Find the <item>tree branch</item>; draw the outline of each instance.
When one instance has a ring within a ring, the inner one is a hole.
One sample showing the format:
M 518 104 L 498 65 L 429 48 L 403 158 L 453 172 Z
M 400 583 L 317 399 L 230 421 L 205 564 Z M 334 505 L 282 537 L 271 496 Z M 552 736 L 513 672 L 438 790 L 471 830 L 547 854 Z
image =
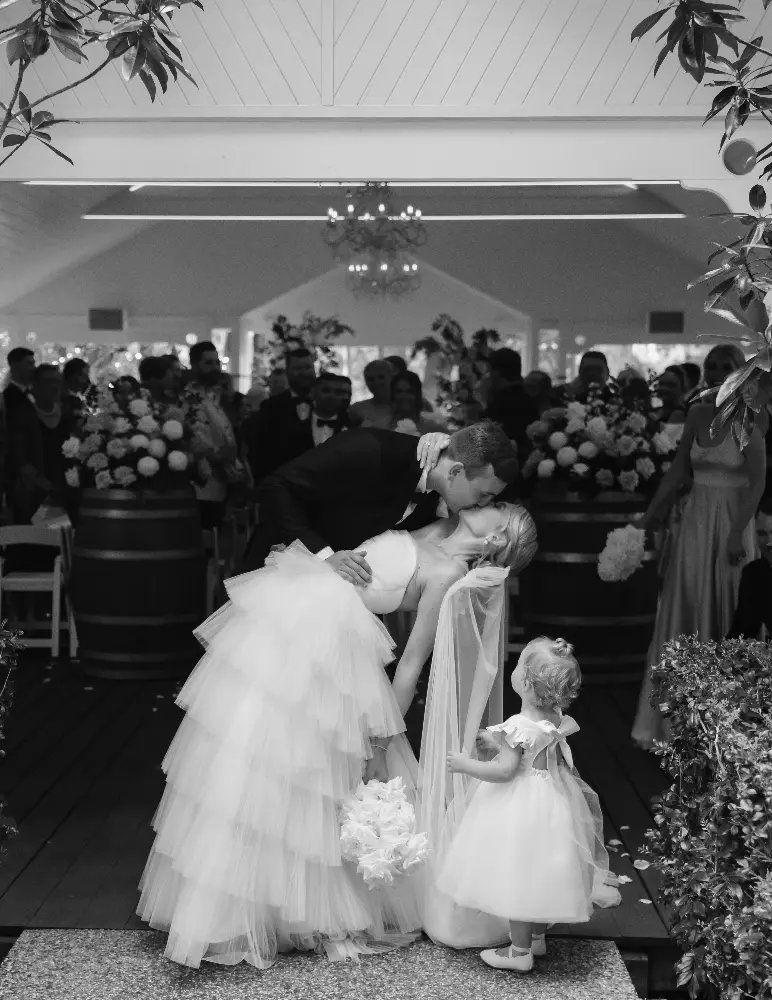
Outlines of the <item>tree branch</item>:
M 24 144 L 21 143 L 14 146 L 10 153 L 1 160 L 0 161 L 0 168 L 16 153 L 21 149 Z
M 724 29 L 726 35 L 732 38 L 741 45 L 749 47 L 760 53 L 772 58 L 772 52 L 769 51 L 763 48 L 751 41 L 746 41 L 740 38 L 728 29 Z
M 33 109 L 41 104 L 77 87 L 91 79 L 104 69 L 116 57 L 109 55 L 105 60 L 89 73 L 80 79 L 55 91 L 50 93 L 30 104 L 30 109 Z
M 0 138 L 2 138 L 7 130 L 10 122 L 15 116 L 13 109 L 18 97 L 24 76 L 28 63 L 27 59 L 21 58 L 19 64 L 19 68 L 13 93 L 7 107 L 3 121 L 0 127 Z

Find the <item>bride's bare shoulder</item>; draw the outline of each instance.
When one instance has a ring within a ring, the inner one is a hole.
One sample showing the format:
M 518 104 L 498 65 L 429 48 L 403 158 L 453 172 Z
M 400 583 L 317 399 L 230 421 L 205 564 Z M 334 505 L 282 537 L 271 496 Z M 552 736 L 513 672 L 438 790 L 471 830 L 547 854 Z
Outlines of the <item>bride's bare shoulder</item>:
M 431 583 L 451 583 L 465 575 L 465 569 L 459 561 L 451 559 L 436 546 L 428 542 L 417 542 L 417 555 L 416 580 L 422 588 Z

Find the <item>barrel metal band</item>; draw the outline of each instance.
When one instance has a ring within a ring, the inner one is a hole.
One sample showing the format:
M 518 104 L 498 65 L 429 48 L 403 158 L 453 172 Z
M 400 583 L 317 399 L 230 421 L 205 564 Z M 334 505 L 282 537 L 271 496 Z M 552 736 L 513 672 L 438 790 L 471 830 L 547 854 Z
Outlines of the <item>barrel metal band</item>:
M 629 523 L 642 517 L 643 511 L 631 513 L 615 512 L 576 513 L 539 511 L 536 522 L 589 523 Z
M 180 624 L 198 623 L 202 621 L 202 614 L 187 614 L 156 616 L 116 616 L 93 614 L 78 612 L 76 616 L 76 621 L 85 624 L 124 627 L 157 627 Z
M 586 564 L 597 563 L 599 560 L 599 554 L 593 553 L 574 553 L 552 552 L 537 552 L 534 558 L 534 562 L 573 564 Z M 643 556 L 643 562 L 648 562 L 656 560 L 657 554 L 652 551 L 646 551 Z
M 129 652 L 123 653 L 113 653 L 83 648 L 79 648 L 79 658 L 95 662 L 114 663 L 147 663 L 184 661 L 192 658 L 194 651 L 190 650 L 184 650 L 164 653 L 150 654 L 133 653 Z
M 161 520 L 182 519 L 186 517 L 193 517 L 197 514 L 194 508 L 187 510 L 183 508 L 169 509 L 147 510 L 104 508 L 84 508 L 80 514 L 81 520 L 85 518 L 106 519 L 149 520 Z
M 522 616 L 524 621 L 547 625 L 571 627 L 585 627 L 589 628 L 601 626 L 620 627 L 652 624 L 656 618 L 654 613 L 638 615 L 602 616 L 584 616 L 580 617 L 572 616 L 546 615 L 523 611 Z
M 176 560 L 205 558 L 206 554 L 203 548 L 196 549 L 134 550 L 111 550 L 87 549 L 75 546 L 73 550 L 73 556 L 82 558 L 112 561 L 155 561 Z

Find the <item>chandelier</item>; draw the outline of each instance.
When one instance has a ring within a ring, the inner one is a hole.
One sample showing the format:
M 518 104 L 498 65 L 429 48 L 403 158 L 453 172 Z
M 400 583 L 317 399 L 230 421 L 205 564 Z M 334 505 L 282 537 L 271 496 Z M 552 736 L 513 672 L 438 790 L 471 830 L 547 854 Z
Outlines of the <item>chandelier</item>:
M 426 227 L 421 218 L 421 211 L 411 205 L 399 212 L 395 209 L 392 193 L 387 183 L 369 182 L 363 186 L 347 193 L 347 212 L 342 215 L 333 208 L 328 209 L 328 219 L 323 231 L 324 241 L 338 258 L 349 261 L 348 270 L 349 283 L 355 293 L 397 296 L 419 288 L 421 280 L 414 250 L 427 242 Z

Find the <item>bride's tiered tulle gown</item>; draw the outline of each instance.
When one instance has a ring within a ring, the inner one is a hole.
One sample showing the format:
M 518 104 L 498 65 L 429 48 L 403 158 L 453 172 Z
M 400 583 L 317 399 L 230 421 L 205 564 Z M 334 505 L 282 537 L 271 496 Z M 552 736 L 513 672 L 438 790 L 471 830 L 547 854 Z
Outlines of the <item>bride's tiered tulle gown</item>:
M 332 959 L 377 952 L 410 943 L 420 927 L 416 882 L 408 878 L 390 889 L 368 890 L 352 865 L 341 861 L 337 807 L 359 785 L 372 738 L 404 733 L 404 724 L 383 667 L 392 659 L 393 642 L 376 615 L 398 609 L 417 564 L 416 544 L 406 532 L 388 532 L 364 544 L 374 576 L 366 589 L 352 587 L 298 543 L 271 557 L 265 568 L 228 581 L 229 603 L 196 631 L 207 652 L 181 690 L 177 703 L 187 712 L 163 761 L 167 785 L 153 822 L 156 838 L 141 881 L 139 915 L 153 927 L 168 932 L 167 958 L 196 968 L 202 960 L 231 965 L 244 960 L 259 968 L 270 967 L 279 951 L 324 949 Z M 391 741 L 387 760 L 390 775 L 414 776 L 416 765 L 404 736 Z
M 693 485 L 676 528 L 658 606 L 653 638 L 648 653 L 648 666 L 641 692 L 632 737 L 642 748 L 649 748 L 656 742 L 669 739 L 668 725 L 658 709 L 651 704 L 652 689 L 651 667 L 661 661 L 664 644 L 682 634 L 696 635 L 703 641 L 723 639 L 730 628 L 736 605 L 742 566 L 731 566 L 727 554 L 728 541 L 743 494 L 749 487 L 748 477 L 743 468 L 746 459 L 729 436 L 716 444 L 705 447 L 694 441 L 690 451 Z M 744 530 L 743 539 L 747 560 L 757 558 L 759 554 L 754 525 L 752 520 Z

